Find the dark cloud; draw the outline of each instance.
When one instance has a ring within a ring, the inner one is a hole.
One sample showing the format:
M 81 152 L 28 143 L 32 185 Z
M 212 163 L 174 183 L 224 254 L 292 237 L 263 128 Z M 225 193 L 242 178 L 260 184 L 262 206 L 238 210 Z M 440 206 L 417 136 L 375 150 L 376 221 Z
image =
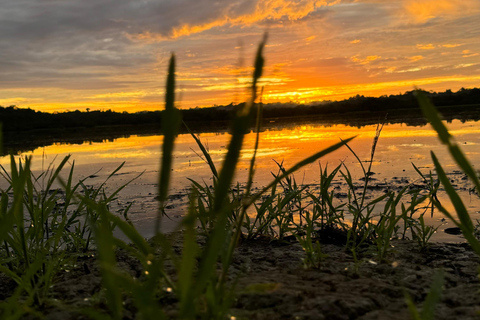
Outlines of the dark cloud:
M 285 15 L 280 18 L 270 18 L 264 19 L 256 23 L 260 26 L 265 27 L 281 27 L 295 24 L 304 23 L 308 23 L 314 21 L 322 20 L 326 18 L 334 12 L 329 8 L 320 7 L 313 10 L 309 13 L 303 17 L 296 20 L 292 20 L 288 15 Z
M 268 63 L 281 63 L 286 61 L 290 64 L 278 70 L 278 76 L 293 79 L 314 69 L 311 79 L 320 77 L 346 80 L 359 81 L 358 74 L 371 76 L 377 80 L 412 77 L 416 74 L 428 76 L 466 72 L 466 68 L 455 66 L 475 64 L 479 56 L 463 57 L 462 50 L 480 54 L 478 14 L 452 15 L 424 20 L 420 23 L 406 16 L 403 0 L 344 0 L 340 1 L 288 0 L 279 1 L 263 0 L 61 0 L 0 0 L 0 39 L 2 46 L 0 57 L 0 99 L 8 99 L 12 89 L 18 97 L 33 97 L 27 88 L 49 88 L 53 97 L 58 88 L 69 90 L 94 90 L 96 95 L 117 90 L 132 91 L 162 87 L 162 81 L 171 51 L 178 53 L 179 84 L 183 84 L 186 91 L 196 88 L 189 81 L 183 83 L 181 78 L 205 79 L 202 84 L 215 86 L 215 79 L 230 76 L 234 79 L 237 75 L 234 71 L 236 65 L 249 64 L 264 30 L 271 29 L 266 51 Z M 356 56 L 361 60 L 373 55 L 382 57 L 363 64 L 355 63 L 350 59 Z M 416 44 L 433 44 L 434 50 L 427 51 L 418 49 Z M 420 71 L 399 73 L 397 71 L 412 70 L 420 66 L 426 67 Z M 411 62 L 408 57 L 422 55 L 424 59 Z M 461 47 L 445 47 L 441 45 L 460 43 Z M 478 72 L 478 65 L 467 69 L 471 73 Z M 198 96 L 203 98 L 213 93 L 205 92 Z M 335 2 L 333 6 L 324 5 Z
M 258 0 L 217 1 L 211 0 L 177 0 L 173 1 L 107 0 L 88 1 L 72 0 L 8 0 L 2 3 L 0 13 L 0 40 L 3 45 L 0 55 L 1 80 L 28 78 L 35 76 L 44 69 L 56 70 L 61 81 L 61 71 L 65 69 L 98 66 L 117 68 L 154 63 L 156 58 L 154 53 L 132 43 L 125 35 L 150 32 L 169 37 L 174 29 L 186 24 L 191 25 L 205 24 L 225 16 L 234 18 L 246 14 L 252 13 Z

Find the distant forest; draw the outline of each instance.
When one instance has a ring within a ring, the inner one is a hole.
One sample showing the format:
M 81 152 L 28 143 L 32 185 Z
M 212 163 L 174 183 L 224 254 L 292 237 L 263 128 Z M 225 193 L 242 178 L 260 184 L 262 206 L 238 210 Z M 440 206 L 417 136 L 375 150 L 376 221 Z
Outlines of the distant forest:
M 28 142 L 32 142 L 36 146 L 49 144 L 55 142 L 66 142 L 101 141 L 134 134 L 161 134 L 162 111 L 145 111 L 133 113 L 95 110 L 82 112 L 78 110 L 58 113 L 48 113 L 14 106 L 4 107 L 0 106 L 0 121 L 3 130 L 3 143 L 6 149 L 10 148 L 17 152 Z M 324 102 L 305 105 L 290 103 L 263 104 L 263 121 L 266 126 L 289 122 L 315 121 L 321 124 L 331 124 L 340 123 L 359 127 L 380 122 L 387 116 L 386 121 L 392 123 L 402 122 L 411 125 L 421 125 L 426 123 L 423 118 L 413 91 L 402 94 L 377 97 L 367 97 L 360 95 L 340 101 Z M 442 113 L 445 119 L 476 120 L 480 119 L 480 89 L 462 89 L 456 92 L 449 90 L 442 92 L 425 92 Z M 216 132 L 228 130 L 229 121 L 234 113 L 243 104 L 231 104 L 206 108 L 180 109 L 184 122 L 195 132 Z

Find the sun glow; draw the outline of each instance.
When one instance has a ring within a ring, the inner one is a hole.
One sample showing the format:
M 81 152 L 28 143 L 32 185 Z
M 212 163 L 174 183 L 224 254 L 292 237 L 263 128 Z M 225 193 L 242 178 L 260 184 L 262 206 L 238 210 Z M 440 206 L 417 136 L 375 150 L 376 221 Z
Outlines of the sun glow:
M 163 109 L 165 77 L 169 57 L 173 51 L 177 57 L 176 99 L 180 108 L 208 107 L 245 101 L 253 70 L 252 61 L 259 41 L 266 29 L 269 34 L 265 49 L 265 66 L 260 86 L 264 88 L 263 101 L 307 103 L 324 100 L 339 100 L 358 95 L 380 96 L 412 90 L 414 86 L 434 91 L 457 90 L 463 87 L 480 87 L 478 64 L 480 45 L 477 39 L 477 22 L 480 18 L 480 2 L 476 0 L 396 0 L 392 1 L 282 0 L 217 1 L 207 10 L 199 1 L 186 0 L 181 8 L 173 2 L 142 1 L 131 7 L 128 16 L 116 10 L 94 11 L 99 9 L 87 2 L 73 0 L 59 3 L 52 12 L 43 12 L 39 6 L 13 4 L 11 24 L 4 28 L 18 30 L 15 37 L 0 33 L 3 42 L 11 44 L 2 54 L 2 73 L 0 81 L 0 106 L 15 106 L 43 111 L 108 110 L 132 112 Z M 79 28 L 73 21 L 59 20 L 60 12 L 72 11 L 73 3 L 93 17 L 100 13 L 106 19 L 93 19 L 87 23 L 92 29 Z M 60 25 L 56 32 L 45 33 L 51 25 Z M 31 21 L 24 17 L 38 17 Z M 33 22 L 36 28 L 27 28 Z

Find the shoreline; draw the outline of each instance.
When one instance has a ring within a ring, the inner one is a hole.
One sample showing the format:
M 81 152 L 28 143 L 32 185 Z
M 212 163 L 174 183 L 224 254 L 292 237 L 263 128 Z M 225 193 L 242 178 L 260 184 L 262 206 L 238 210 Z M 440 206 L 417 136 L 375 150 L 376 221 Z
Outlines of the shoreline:
M 10 152 L 16 154 L 31 151 L 38 148 L 58 143 L 63 144 L 82 144 L 86 142 L 100 142 L 122 138 L 126 138 L 137 135 L 142 136 L 163 135 L 159 123 L 148 123 L 144 124 L 109 125 L 99 126 L 83 126 L 72 128 L 65 127 L 57 128 L 47 128 L 31 130 L 3 131 L 3 157 Z M 405 124 L 409 126 L 424 126 L 428 124 L 419 109 L 394 110 L 353 112 L 345 114 L 334 113 L 306 115 L 297 116 L 293 115 L 262 118 L 263 122 L 261 131 L 282 128 L 287 128 L 302 125 L 332 126 L 341 124 L 359 128 L 384 122 L 390 124 Z M 462 106 L 446 106 L 438 108 L 447 122 L 455 120 L 466 121 L 471 120 L 476 121 L 480 120 L 480 106 L 466 106 L 466 110 L 458 110 Z M 187 124 L 194 133 L 216 133 L 229 132 L 231 121 L 227 120 L 198 121 L 194 122 L 185 120 Z M 182 125 L 179 133 L 189 133 Z M 255 128 L 253 122 L 249 129 Z

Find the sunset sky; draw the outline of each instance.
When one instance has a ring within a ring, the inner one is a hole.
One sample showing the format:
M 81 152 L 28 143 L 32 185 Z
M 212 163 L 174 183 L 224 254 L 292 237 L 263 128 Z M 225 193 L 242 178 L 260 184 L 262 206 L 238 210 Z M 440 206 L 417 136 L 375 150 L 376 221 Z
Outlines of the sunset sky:
M 449 89 L 480 87 L 480 0 L 342 0 L 332 1 L 296 0 L 238 0 L 224 1 L 202 0 L 0 0 L 0 106 L 18 105 L 48 112 L 91 108 L 130 112 L 162 109 L 165 75 L 170 54 L 174 52 L 177 58 L 177 92 L 178 108 L 203 107 L 244 101 L 255 51 L 265 31 L 269 35 L 265 51 L 266 65 L 263 81 L 263 102 L 291 101 L 305 103 L 324 100 L 338 100 L 359 94 L 374 96 L 404 92 L 418 86 L 427 90 L 442 91 Z

